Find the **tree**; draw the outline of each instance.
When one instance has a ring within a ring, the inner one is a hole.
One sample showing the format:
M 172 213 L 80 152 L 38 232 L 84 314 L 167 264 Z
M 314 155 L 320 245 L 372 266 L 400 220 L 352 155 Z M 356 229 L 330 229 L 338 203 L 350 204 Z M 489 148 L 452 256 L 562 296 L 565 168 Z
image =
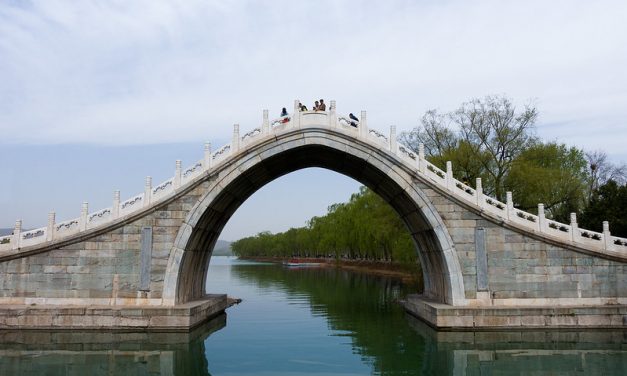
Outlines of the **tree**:
M 624 215 L 627 210 L 627 184 L 619 185 L 614 180 L 610 180 L 593 192 L 589 203 L 579 218 L 579 226 L 581 227 L 600 232 L 602 231 L 602 221 L 609 221 L 611 233 L 616 236 L 627 237 L 627 217 Z
M 235 255 L 254 257 L 260 256 L 275 257 L 328 257 L 401 262 L 414 265 L 417 259 L 416 252 L 412 239 L 400 217 L 386 202 L 373 192 L 365 187 L 361 187 L 359 192 L 352 195 L 347 203 L 329 205 L 327 215 L 310 218 L 307 227 L 291 229 L 285 232 L 274 234 L 263 232 L 251 237 L 240 239 L 230 244 Z
M 523 210 L 536 212 L 538 202 L 544 204 L 548 216 L 563 222 L 568 222 L 570 212 L 577 212 L 584 207 L 585 199 L 585 184 L 588 179 L 587 164 L 583 151 L 579 149 L 554 142 L 548 143 L 538 143 L 522 151 L 518 157 L 512 161 L 511 169 L 505 180 L 505 187 L 512 192 L 515 200 L 515 206 Z
M 429 157 L 442 155 L 457 147 L 459 141 L 459 137 L 450 127 L 451 120 L 449 114 L 441 114 L 434 110 L 429 110 L 421 117 L 421 125 L 410 132 L 402 132 L 399 137 L 400 142 L 407 146 L 418 154 L 418 145 L 422 143 L 425 149 L 425 154 Z
M 461 105 L 457 110 L 446 114 L 440 114 L 435 110 L 428 111 L 421 120 L 421 125 L 410 132 L 403 132 L 399 140 L 409 148 L 417 152 L 419 143 L 423 143 L 427 155 L 443 168 L 442 158 L 451 158 L 452 166 L 460 165 L 466 175 L 462 177 L 471 181 L 478 177 L 482 177 L 484 190 L 487 194 L 495 195 L 498 200 L 505 200 L 505 179 L 512 165 L 512 161 L 525 149 L 538 141 L 532 133 L 538 113 L 535 107 L 530 104 L 525 105 L 522 111 L 518 112 L 510 99 L 504 96 L 488 96 L 482 99 L 474 99 Z M 451 128 L 456 126 L 457 132 Z
M 609 161 L 606 153 L 601 151 L 594 151 L 585 153 L 590 172 L 588 184 L 588 194 L 587 199 L 589 201 L 594 193 L 601 186 L 612 180 L 616 182 L 619 185 L 627 183 L 627 164 L 624 163 L 619 165 L 614 164 Z
M 513 160 L 526 148 L 534 144 L 537 139 L 530 134 L 538 115 L 536 108 L 530 105 L 525 105 L 524 110 L 518 114 L 511 100 L 503 96 L 487 96 L 483 100 L 475 99 L 463 104 L 460 108 L 451 115 L 454 121 L 460 128 L 461 137 L 471 146 L 472 155 L 477 157 L 483 164 L 484 172 L 489 178 L 485 185 L 490 188 L 487 193 L 494 193 L 497 199 L 503 200 L 505 196 L 504 180 L 511 167 Z

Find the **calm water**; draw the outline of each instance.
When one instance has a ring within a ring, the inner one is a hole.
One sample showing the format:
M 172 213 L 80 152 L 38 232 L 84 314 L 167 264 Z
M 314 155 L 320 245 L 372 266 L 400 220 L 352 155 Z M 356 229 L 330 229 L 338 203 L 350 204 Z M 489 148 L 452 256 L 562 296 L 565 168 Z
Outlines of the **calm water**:
M 242 303 L 191 333 L 160 333 L 0 332 L 0 375 L 320 375 L 543 375 L 627 375 L 627 332 L 470 332 L 458 333 L 436 332 L 403 312 L 394 302 L 411 288 L 391 279 L 325 268 L 309 268 L 289 269 L 282 266 L 244 262 L 222 257 L 213 257 L 207 286 L 210 292 L 224 292 L 243 299 Z

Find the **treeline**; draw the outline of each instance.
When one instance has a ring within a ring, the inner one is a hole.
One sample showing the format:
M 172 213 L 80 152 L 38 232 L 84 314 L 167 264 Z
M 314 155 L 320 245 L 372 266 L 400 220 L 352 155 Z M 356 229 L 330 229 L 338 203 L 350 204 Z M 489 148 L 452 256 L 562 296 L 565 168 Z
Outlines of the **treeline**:
M 263 232 L 251 237 L 243 238 L 232 243 L 231 248 L 235 255 L 245 257 L 306 257 L 380 261 L 404 263 L 416 263 L 416 251 L 409 233 L 397 213 L 377 195 L 363 186 L 358 193 L 353 194 L 348 202 L 331 205 L 326 215 L 312 218 L 305 227 L 293 228 L 281 233 L 274 234 Z
M 449 112 L 430 110 L 425 113 L 418 127 L 400 135 L 400 142 L 417 153 L 420 143 L 424 145 L 425 155 L 429 161 L 444 170 L 448 161 L 452 162 L 454 176 L 473 187 L 477 178 L 481 178 L 484 192 L 504 202 L 507 190 L 513 192 L 514 207 L 537 214 L 537 204 L 543 202 L 547 217 L 565 223 L 570 223 L 570 213 L 577 213 L 579 227 L 601 232 L 603 220 L 609 221 L 612 234 L 627 237 L 627 221 L 624 214 L 627 210 L 627 165 L 611 163 L 604 152 L 590 152 L 555 141 L 547 142 L 540 140 L 533 132 L 539 114 L 535 106 L 527 104 L 519 111 L 509 98 L 502 96 L 490 96 L 480 99 L 474 99 Z

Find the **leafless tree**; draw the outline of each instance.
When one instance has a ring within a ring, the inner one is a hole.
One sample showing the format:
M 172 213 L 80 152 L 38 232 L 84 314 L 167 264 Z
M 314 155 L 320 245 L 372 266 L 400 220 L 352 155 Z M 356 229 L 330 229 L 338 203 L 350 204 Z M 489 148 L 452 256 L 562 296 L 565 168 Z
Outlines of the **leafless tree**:
M 514 105 L 506 96 L 488 96 L 483 99 L 474 99 L 464 104 L 457 110 L 450 115 L 454 123 L 459 126 L 461 136 L 472 148 L 473 152 L 484 165 L 485 171 L 491 179 L 491 185 L 497 198 L 503 200 L 505 195 L 504 180 L 511 167 L 512 161 L 526 148 L 537 141 L 532 131 L 538 116 L 536 108 L 530 104 L 525 105 L 523 111 L 517 113 Z
M 435 110 L 428 110 L 421 119 L 421 125 L 409 132 L 403 132 L 399 138 L 402 143 L 416 152 L 420 143 L 424 143 L 426 156 L 452 156 L 449 152 L 463 145 L 464 154 L 463 158 L 481 166 L 481 176 L 485 176 L 484 191 L 489 194 L 493 194 L 502 201 L 505 195 L 504 180 L 511 168 L 512 162 L 523 150 L 538 141 L 532 131 L 538 116 L 536 108 L 531 104 L 525 105 L 522 111 L 518 112 L 511 100 L 504 96 L 488 96 L 482 99 L 474 99 L 461 105 L 456 111 L 442 114 Z
M 428 156 L 441 155 L 457 146 L 459 138 L 451 128 L 450 125 L 451 120 L 449 114 L 441 114 L 436 110 L 428 110 L 422 117 L 419 126 L 410 132 L 402 132 L 399 137 L 400 142 L 407 146 L 418 154 L 418 146 L 421 142 L 425 148 L 425 154 Z
M 627 164 L 623 163 L 618 165 L 611 162 L 605 152 L 597 150 L 598 151 L 586 152 L 585 155 L 588 162 L 590 177 L 588 193 L 588 200 L 590 199 L 594 191 L 606 183 L 610 180 L 614 180 L 617 184 L 622 185 L 627 184 Z

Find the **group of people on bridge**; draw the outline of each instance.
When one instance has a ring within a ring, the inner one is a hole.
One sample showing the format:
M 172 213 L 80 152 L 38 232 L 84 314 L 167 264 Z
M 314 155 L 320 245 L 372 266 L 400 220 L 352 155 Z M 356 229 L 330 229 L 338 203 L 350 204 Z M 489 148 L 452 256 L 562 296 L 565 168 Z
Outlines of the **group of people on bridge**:
M 313 111 L 326 111 L 326 105 L 323 99 L 319 99 L 319 100 L 314 102 Z M 349 124 L 354 127 L 357 127 L 359 123 L 359 119 L 351 112 L 349 115 L 350 120 Z M 289 122 L 288 111 L 284 106 L 281 111 L 281 117 L 285 119 L 280 121 L 283 123 Z M 309 111 L 307 107 L 303 104 L 299 102 L 298 107 L 300 112 Z
M 319 101 L 315 101 L 312 111 L 326 111 L 326 104 L 325 104 L 323 99 L 319 99 Z M 308 111 L 308 108 L 303 104 L 299 102 L 298 106 L 300 111 L 302 112 L 304 111 Z

